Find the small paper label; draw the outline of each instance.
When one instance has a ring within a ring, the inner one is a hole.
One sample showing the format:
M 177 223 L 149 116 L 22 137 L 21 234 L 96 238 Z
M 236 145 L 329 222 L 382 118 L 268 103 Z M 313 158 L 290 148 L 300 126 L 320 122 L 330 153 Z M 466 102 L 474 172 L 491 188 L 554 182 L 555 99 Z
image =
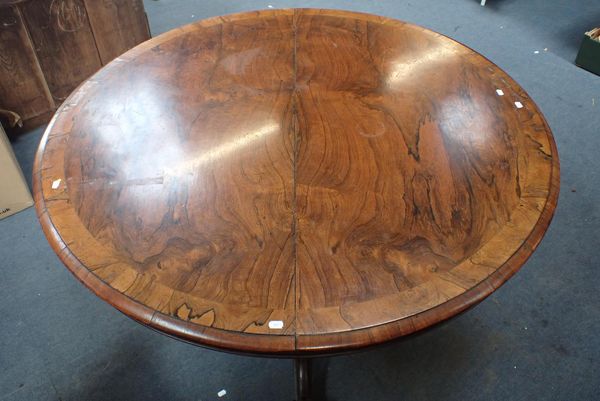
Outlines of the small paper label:
M 523 108 L 523 104 L 522 103 L 517 101 L 516 103 L 515 101 L 515 105 L 518 109 Z
M 217 394 L 219 396 L 217 397 L 222 397 L 226 395 L 226 393 L 227 393 L 225 389 L 220 390 Z
M 268 325 L 270 329 L 282 329 L 284 326 L 283 321 L 277 320 L 272 320 L 274 321 L 269 321 Z
M 504 94 L 504 93 L 501 89 L 497 89 L 496 92 L 499 96 L 503 96 Z
M 61 179 L 57 179 L 52 182 L 52 184 L 51 188 L 54 189 L 58 189 L 60 185 L 61 181 Z

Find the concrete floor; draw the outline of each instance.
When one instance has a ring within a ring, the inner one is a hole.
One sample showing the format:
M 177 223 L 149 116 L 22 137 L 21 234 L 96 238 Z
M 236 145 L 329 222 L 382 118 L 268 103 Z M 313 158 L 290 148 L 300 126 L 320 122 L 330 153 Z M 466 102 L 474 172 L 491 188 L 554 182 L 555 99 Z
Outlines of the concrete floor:
M 600 25 L 600 2 L 596 0 L 491 0 L 482 8 L 477 0 L 281 1 L 271 0 L 226 2 L 193 0 L 145 0 L 153 35 L 210 16 L 269 7 L 317 7 L 340 8 L 370 12 L 416 23 L 455 38 L 490 58 L 519 82 L 539 105 L 553 130 L 561 157 L 561 195 L 555 219 L 539 248 L 518 275 L 480 305 L 443 326 L 403 342 L 357 354 L 320 360 L 317 364 L 317 383 L 329 400 L 600 400 L 600 230 L 599 226 L 600 174 L 600 78 L 572 65 L 584 30 Z M 46 242 L 32 208 L 0 222 L 0 400 L 290 400 L 294 397 L 291 361 L 236 356 L 186 345 L 138 325 L 92 295 L 67 272 Z M 42 130 L 38 129 L 17 138 L 13 145 L 26 175 L 31 176 L 33 155 Z M 217 392 L 225 388 L 228 395 L 219 399 Z

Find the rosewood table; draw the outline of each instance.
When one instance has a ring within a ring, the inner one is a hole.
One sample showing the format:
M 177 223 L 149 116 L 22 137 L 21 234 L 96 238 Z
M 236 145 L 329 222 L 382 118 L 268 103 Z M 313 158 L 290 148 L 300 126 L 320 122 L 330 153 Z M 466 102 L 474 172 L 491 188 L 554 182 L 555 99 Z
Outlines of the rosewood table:
M 136 321 L 177 338 L 200 345 L 235 352 L 296 358 L 298 399 L 307 399 L 309 357 L 353 350 L 406 336 L 445 320 L 478 303 L 511 277 L 533 252 L 548 227 L 556 205 L 559 186 L 559 164 L 555 142 L 542 114 L 523 89 L 502 70 L 474 51 L 446 37 L 417 26 L 378 16 L 333 10 L 293 9 L 250 12 L 205 20 L 168 32 L 125 53 L 80 86 L 60 107 L 44 135 L 36 157 L 34 184 L 37 213 L 49 242 L 69 270 L 94 293 Z

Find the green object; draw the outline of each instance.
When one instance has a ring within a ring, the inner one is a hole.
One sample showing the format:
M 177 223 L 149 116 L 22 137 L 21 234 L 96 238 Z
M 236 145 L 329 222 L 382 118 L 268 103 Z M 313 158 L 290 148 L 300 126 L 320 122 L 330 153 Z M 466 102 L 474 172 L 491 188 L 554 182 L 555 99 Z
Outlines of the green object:
M 576 65 L 596 74 L 600 76 L 600 42 L 591 38 L 590 36 L 584 34 L 584 38 L 582 42 L 577 56 L 575 62 Z

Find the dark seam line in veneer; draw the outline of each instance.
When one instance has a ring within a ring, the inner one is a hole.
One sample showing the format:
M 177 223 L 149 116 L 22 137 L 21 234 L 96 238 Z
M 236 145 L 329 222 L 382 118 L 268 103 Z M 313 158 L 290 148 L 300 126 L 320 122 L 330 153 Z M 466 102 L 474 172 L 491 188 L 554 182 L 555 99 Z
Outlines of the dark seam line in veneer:
M 293 82 L 291 103 L 292 105 L 291 122 L 292 136 L 292 224 L 293 246 L 292 250 L 294 267 L 294 313 L 293 317 L 294 331 L 294 349 L 297 350 L 298 313 L 299 299 L 299 291 L 300 281 L 298 271 L 297 253 L 298 233 L 297 204 L 297 164 L 298 146 L 299 140 L 298 135 L 299 127 L 295 126 L 298 124 L 296 99 L 297 81 L 297 17 L 298 13 L 295 8 L 292 17 L 293 45 Z

